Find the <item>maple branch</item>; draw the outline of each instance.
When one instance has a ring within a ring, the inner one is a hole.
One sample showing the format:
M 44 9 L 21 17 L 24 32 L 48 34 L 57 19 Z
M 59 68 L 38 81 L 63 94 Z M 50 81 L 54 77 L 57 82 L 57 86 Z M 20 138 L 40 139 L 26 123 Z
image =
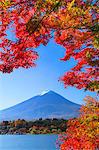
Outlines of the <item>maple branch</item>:
M 50 12 L 46 12 L 46 15 L 48 13 L 48 16 L 44 15 L 41 19 L 42 20 L 38 21 L 38 23 L 31 34 L 33 34 L 38 28 L 40 23 L 42 23 L 42 22 L 45 17 L 48 18 L 51 13 L 56 9 L 61 2 L 61 0 L 52 8 L 54 9 L 50 10 Z M 28 36 L 27 36 L 24 42 L 26 42 L 26 41 L 28 38 Z
M 42 22 L 45 17 L 48 18 L 51 13 L 58 7 L 61 2 L 61 0 L 53 7 L 53 9 L 48 12 L 46 12 L 45 15 L 41 18 L 42 19 L 38 21 L 38 23 L 34 29 L 32 33 L 32 34 L 36 31 L 39 26 L 40 22 L 41 24 Z M 48 13 L 47 17 L 46 15 Z

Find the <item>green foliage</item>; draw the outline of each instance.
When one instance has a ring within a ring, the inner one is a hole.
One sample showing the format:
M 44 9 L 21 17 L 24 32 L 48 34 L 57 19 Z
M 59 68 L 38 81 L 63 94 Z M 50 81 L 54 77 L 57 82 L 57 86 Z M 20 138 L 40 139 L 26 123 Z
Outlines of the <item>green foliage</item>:
M 49 134 L 47 133 L 52 134 L 57 134 L 64 133 L 66 130 L 67 126 L 66 123 L 67 125 L 67 120 L 61 119 L 47 119 L 43 120 L 41 117 L 39 120 L 31 121 L 26 121 L 23 119 L 24 120 L 19 119 L 14 121 L 4 121 L 0 123 L 0 134 Z

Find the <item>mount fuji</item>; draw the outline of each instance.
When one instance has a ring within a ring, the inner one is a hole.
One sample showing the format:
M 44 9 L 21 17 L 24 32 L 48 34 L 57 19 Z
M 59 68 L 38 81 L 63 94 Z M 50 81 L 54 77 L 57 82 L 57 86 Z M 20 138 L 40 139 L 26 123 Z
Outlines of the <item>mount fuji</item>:
M 7 120 L 15 120 L 19 119 L 32 120 L 41 118 L 45 119 L 46 118 L 61 118 L 68 119 L 76 117 L 79 115 L 79 110 L 81 106 L 81 105 L 74 103 L 64 98 L 64 97 L 53 91 L 46 91 L 48 92 L 43 92 L 42 94 L 35 96 L 23 102 L 11 107 L 0 111 L 0 121 Z

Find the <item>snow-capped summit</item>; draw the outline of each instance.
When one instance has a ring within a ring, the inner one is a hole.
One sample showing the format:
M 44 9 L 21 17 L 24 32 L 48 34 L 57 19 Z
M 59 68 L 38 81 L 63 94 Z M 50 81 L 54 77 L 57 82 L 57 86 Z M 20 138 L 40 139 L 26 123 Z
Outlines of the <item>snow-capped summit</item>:
M 40 95 L 42 96 L 43 95 L 48 93 L 49 92 L 51 91 L 49 90 L 44 90 L 46 91 L 42 91 Z

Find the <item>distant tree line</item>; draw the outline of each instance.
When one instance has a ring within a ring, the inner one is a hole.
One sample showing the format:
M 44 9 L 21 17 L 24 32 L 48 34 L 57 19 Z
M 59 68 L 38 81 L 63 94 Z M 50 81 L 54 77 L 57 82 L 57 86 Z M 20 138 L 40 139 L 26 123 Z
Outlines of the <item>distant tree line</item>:
M 61 119 L 55 119 L 57 118 L 49 119 L 45 119 L 39 118 L 41 119 L 31 121 L 27 121 L 23 119 L 20 119 L 12 121 L 2 121 L 0 124 L 0 134 L 58 134 L 65 133 L 66 131 L 67 125 L 66 125 L 68 121 L 69 120 Z

